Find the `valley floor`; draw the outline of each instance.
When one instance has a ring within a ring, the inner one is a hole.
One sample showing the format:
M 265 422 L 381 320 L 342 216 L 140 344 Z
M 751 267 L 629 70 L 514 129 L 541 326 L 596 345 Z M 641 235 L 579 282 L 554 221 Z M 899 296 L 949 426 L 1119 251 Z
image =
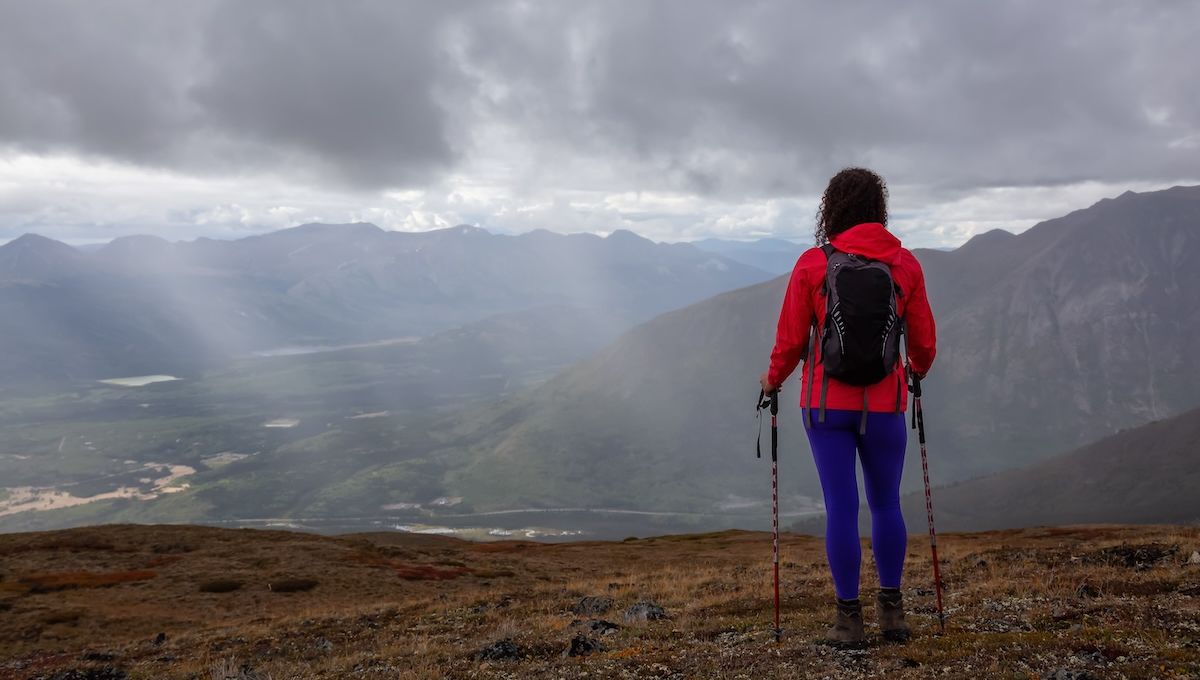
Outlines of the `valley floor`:
M 919 532 L 912 535 L 905 593 L 917 635 L 908 645 L 886 645 L 874 635 L 865 650 L 839 650 L 821 643 L 832 597 L 821 540 L 794 534 L 783 538 L 784 640 L 776 645 L 770 633 L 770 536 L 743 531 L 559 545 L 512 541 L 473 543 L 445 537 L 387 533 L 327 537 L 301 533 L 197 527 L 119 525 L 50 532 L 0 535 L 0 678 L 120 680 L 124 678 L 765 678 L 845 677 L 1200 678 L 1200 567 L 1198 527 L 1077 527 L 946 535 L 942 540 L 948 619 L 945 635 L 937 634 L 926 542 Z M 870 553 L 864 544 L 864 593 L 872 592 Z

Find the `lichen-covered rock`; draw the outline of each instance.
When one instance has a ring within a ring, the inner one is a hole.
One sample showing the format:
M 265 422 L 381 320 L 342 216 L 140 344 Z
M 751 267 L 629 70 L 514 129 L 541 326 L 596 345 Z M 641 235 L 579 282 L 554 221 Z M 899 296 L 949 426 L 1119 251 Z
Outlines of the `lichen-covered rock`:
M 520 659 L 523 655 L 522 649 L 511 639 L 506 638 L 495 642 L 481 650 L 475 655 L 475 659 L 483 661 L 500 661 Z
M 594 652 L 604 651 L 605 647 L 599 642 L 581 633 L 574 636 L 571 640 L 568 647 L 563 653 L 563 657 L 571 657 L 588 655 Z
M 572 613 L 581 616 L 597 616 L 606 613 L 613 608 L 614 602 L 611 598 L 594 596 L 587 596 L 580 599 L 571 609 Z
M 669 618 L 665 610 L 657 604 L 651 601 L 645 600 L 635 603 L 626 610 L 625 615 L 626 622 L 637 621 L 661 620 Z

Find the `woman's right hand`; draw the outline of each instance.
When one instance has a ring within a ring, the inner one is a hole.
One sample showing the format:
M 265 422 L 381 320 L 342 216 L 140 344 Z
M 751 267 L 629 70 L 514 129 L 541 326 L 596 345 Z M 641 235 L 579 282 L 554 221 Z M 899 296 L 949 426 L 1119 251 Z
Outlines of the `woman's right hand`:
M 764 393 L 769 394 L 775 393 L 779 391 L 780 387 L 771 385 L 768 379 L 768 373 L 764 372 L 760 377 L 760 386 Z

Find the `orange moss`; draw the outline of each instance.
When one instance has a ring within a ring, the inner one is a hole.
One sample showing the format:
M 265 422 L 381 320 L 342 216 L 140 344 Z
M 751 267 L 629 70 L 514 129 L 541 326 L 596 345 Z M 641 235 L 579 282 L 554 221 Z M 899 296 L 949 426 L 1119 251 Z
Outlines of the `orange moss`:
M 25 576 L 17 581 L 30 593 L 45 593 L 73 589 L 81 589 L 110 587 L 126 583 L 145 581 L 157 577 L 157 572 L 144 570 L 99 573 L 84 571 L 43 573 Z
M 634 646 L 612 652 L 607 655 L 611 658 L 620 659 L 626 659 L 636 657 L 642 654 L 642 648 Z

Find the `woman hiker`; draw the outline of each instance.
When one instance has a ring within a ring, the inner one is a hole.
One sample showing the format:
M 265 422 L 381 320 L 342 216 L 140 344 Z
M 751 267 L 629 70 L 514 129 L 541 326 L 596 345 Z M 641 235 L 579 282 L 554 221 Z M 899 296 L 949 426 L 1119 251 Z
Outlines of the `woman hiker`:
M 836 620 L 826 637 L 834 643 L 859 644 L 865 637 L 859 591 L 861 552 L 858 523 L 859 501 L 856 474 L 856 455 L 861 461 L 872 519 L 871 540 L 880 586 L 876 611 L 881 632 L 886 640 L 904 642 L 912 633 L 905 622 L 900 589 L 907 537 L 898 497 L 907 440 L 905 411 L 907 397 L 905 369 L 892 323 L 904 334 L 912 374 L 923 379 L 935 357 L 935 325 L 927 298 L 923 273 L 918 261 L 887 228 L 887 188 L 882 178 L 869 170 L 851 167 L 836 174 L 827 185 L 817 216 L 816 245 L 799 258 L 787 286 L 768 372 L 761 376 L 761 387 L 769 393 L 778 390 L 806 356 L 799 399 L 822 488 L 826 513 L 826 550 L 836 592 Z M 884 316 L 873 332 L 875 372 L 848 369 L 871 340 L 855 341 L 853 324 L 863 325 L 862 314 L 854 320 L 855 296 L 867 289 L 836 273 L 853 269 L 868 282 L 888 281 L 881 274 L 889 272 L 894 296 L 884 292 Z M 831 285 L 837 287 L 838 310 L 827 309 Z M 827 360 L 832 373 L 844 378 L 826 377 Z M 814 347 L 808 347 L 814 325 Z

